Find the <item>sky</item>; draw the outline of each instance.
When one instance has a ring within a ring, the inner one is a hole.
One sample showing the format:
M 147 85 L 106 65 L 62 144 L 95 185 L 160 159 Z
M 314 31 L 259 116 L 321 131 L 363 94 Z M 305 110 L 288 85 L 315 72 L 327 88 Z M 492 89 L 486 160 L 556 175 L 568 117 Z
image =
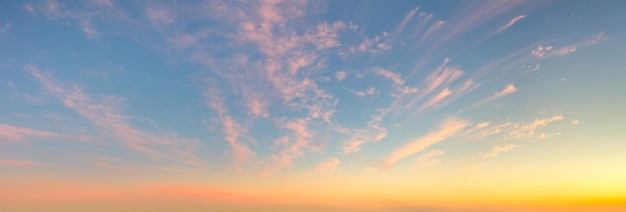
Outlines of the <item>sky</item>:
M 626 209 L 626 112 L 626 82 L 626 12 L 626 1 L 614 0 L 582 1 L 453 1 L 233 1 L 229 0 L 151 1 L 88 0 L 80 1 L 35 0 L 31 1 L 0 1 L 0 211 L 461 211 L 617 211 Z

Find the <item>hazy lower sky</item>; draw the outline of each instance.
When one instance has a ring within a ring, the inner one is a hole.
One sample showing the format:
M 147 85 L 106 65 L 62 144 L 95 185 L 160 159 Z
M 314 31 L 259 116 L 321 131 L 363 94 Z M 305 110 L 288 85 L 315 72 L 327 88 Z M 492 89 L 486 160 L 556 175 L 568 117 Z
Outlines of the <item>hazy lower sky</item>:
M 34 1 L 0 1 L 0 210 L 5 211 L 188 211 L 383 211 L 588 210 L 618 210 L 626 208 L 626 7 L 626 0 L 561 1 L 217 1 L 32 0 Z

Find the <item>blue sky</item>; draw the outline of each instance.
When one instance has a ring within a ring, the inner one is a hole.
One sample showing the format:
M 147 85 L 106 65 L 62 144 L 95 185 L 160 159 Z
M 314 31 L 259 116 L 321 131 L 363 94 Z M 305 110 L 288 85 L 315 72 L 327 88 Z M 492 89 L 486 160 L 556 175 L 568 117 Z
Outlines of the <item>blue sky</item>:
M 223 179 L 239 176 L 244 183 L 261 176 L 266 181 L 324 176 L 333 180 L 366 175 L 405 177 L 425 172 L 441 171 L 436 176 L 460 170 L 499 172 L 537 165 L 543 170 L 565 167 L 562 172 L 572 174 L 589 171 L 623 177 L 625 173 L 610 172 L 623 164 L 623 135 L 626 103 L 622 95 L 626 52 L 625 1 L 286 1 L 56 1 L 8 1 L 0 3 L 0 157 L 1 183 L 14 184 L 32 173 L 56 176 L 52 182 L 105 173 L 112 179 L 126 179 L 122 173 L 134 173 L 141 176 L 182 175 L 195 182 L 201 176 Z M 172 184 L 185 180 L 158 179 L 153 183 Z M 30 177 L 30 181 L 45 181 L 45 177 Z M 586 179 L 603 179 L 599 173 Z M 579 169 L 569 166 L 583 163 Z

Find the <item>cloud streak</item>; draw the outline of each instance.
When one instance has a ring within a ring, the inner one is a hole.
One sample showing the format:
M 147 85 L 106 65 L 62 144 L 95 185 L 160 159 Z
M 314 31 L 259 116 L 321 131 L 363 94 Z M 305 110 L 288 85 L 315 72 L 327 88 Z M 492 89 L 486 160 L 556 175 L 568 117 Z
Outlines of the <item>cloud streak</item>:
M 42 73 L 32 65 L 29 65 L 24 69 L 33 77 L 39 81 L 43 89 L 48 93 L 61 100 L 64 106 L 73 110 L 89 120 L 90 122 L 113 135 L 124 145 L 134 150 L 158 157 L 168 157 L 174 160 L 196 165 L 200 164 L 192 153 L 199 142 L 195 139 L 182 138 L 172 133 L 166 133 L 154 134 L 137 129 L 128 124 L 128 117 L 120 112 L 121 99 L 113 96 L 104 96 L 99 99 L 95 99 L 86 93 L 77 85 L 57 82 L 52 76 Z
M 519 148 L 519 145 L 513 144 L 506 144 L 504 145 L 497 145 L 492 148 L 491 151 L 479 154 L 483 159 L 493 158 L 497 157 L 500 153 L 510 151 Z
M 2 137 L 6 139 L 17 141 L 21 141 L 28 137 L 34 137 L 47 138 L 59 136 L 57 134 L 52 132 L 33 129 L 13 126 L 5 124 L 0 124 L 0 137 Z
M 496 34 L 501 32 L 509 28 L 515 24 L 517 22 L 526 17 L 526 15 L 520 15 L 513 18 L 506 24 L 501 27 L 494 32 L 493 34 Z
M 506 86 L 502 91 L 494 93 L 493 95 L 474 104 L 474 107 L 477 107 L 482 106 L 496 99 L 506 96 L 515 92 L 518 91 L 518 87 L 517 89 L 514 84 L 510 84 Z
M 34 161 L 18 160 L 0 160 L 0 166 L 33 166 L 38 165 L 38 163 Z
M 216 91 L 216 87 L 205 91 L 205 96 L 207 100 L 210 107 L 214 109 L 217 113 L 222 126 L 222 133 L 224 134 L 224 138 L 228 143 L 231 149 L 231 153 L 235 168 L 238 169 L 241 164 L 248 162 L 249 158 L 255 155 L 254 151 L 250 150 L 250 148 L 240 140 L 241 135 L 245 134 L 245 130 L 241 125 L 234 121 L 232 117 L 228 114 L 228 110 L 224 102 L 224 101 Z
M 442 121 L 439 125 L 438 129 L 433 131 L 422 137 L 411 141 L 402 147 L 394 151 L 384 159 L 380 165 L 381 168 L 386 169 L 390 169 L 396 161 L 397 161 L 422 151 L 428 147 L 455 135 L 462 131 L 465 127 L 469 125 L 468 121 L 458 118 L 454 117 L 450 117 Z

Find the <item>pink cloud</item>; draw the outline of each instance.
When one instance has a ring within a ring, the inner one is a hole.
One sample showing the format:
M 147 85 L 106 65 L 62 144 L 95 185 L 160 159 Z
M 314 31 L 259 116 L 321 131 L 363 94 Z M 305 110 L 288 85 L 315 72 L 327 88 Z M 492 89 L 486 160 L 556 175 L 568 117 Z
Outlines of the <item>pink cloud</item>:
M 205 91 L 205 96 L 207 99 L 209 106 L 213 108 L 218 114 L 219 119 L 222 125 L 222 133 L 224 134 L 224 138 L 228 143 L 231 149 L 231 152 L 234 163 L 235 168 L 237 168 L 242 164 L 248 162 L 249 158 L 255 155 L 255 152 L 249 149 L 249 147 L 243 143 L 240 139 L 241 135 L 246 133 L 246 130 L 236 122 L 233 119 L 228 113 L 229 113 L 224 101 L 217 92 L 217 88 L 213 88 Z
M 310 140 L 313 136 L 313 133 L 309 130 L 308 126 L 308 121 L 304 119 L 299 119 L 295 120 L 287 121 L 282 127 L 291 131 L 293 136 L 287 137 L 282 138 L 280 144 L 282 144 L 282 150 L 278 153 L 271 157 L 278 163 L 279 168 L 286 168 L 292 166 L 292 161 L 303 156 L 303 152 L 304 148 L 311 148 L 310 144 Z
M 522 19 L 526 17 L 526 15 L 520 15 L 511 19 L 508 23 L 504 25 L 500 28 L 493 33 L 495 34 L 501 32 L 509 28 L 514 24 Z
M 403 80 L 401 75 L 388 70 L 381 68 L 377 67 L 375 68 L 374 69 L 374 73 L 388 79 L 392 81 L 396 91 L 395 90 L 395 93 L 390 94 L 395 97 L 399 97 L 403 95 L 415 93 L 419 90 L 418 89 L 413 87 L 405 86 L 405 81 Z
M 605 32 L 602 32 L 597 35 L 594 38 L 563 47 L 557 49 L 552 46 L 544 46 L 540 45 L 535 49 L 531 50 L 531 54 L 537 57 L 542 58 L 548 56 L 560 56 L 568 54 L 575 52 L 578 48 L 592 46 L 597 44 L 607 39 Z
M 374 72 L 379 75 L 391 80 L 395 85 L 403 85 L 404 83 L 404 81 L 400 75 L 398 74 L 382 68 L 374 68 Z
M 380 141 L 385 138 L 388 134 L 388 130 L 385 128 L 380 126 L 380 116 L 373 116 L 367 123 L 366 127 L 362 129 L 353 129 L 349 130 L 348 134 L 352 134 L 349 139 L 342 147 L 342 152 L 345 154 L 360 151 L 360 146 L 366 143 L 372 143 Z
M 0 124 L 0 137 L 4 137 L 4 138 L 16 141 L 18 141 L 22 140 L 27 137 L 38 137 L 45 138 L 55 137 L 59 136 L 55 133 L 27 128 L 18 127 L 5 124 Z
M 347 73 L 344 71 L 339 71 L 335 73 L 335 78 L 340 81 L 341 81 L 347 77 Z
M 154 134 L 139 130 L 133 127 L 128 124 L 128 117 L 119 111 L 121 107 L 122 99 L 112 96 L 104 96 L 99 99 L 94 99 L 83 91 L 79 86 L 73 84 L 57 82 L 51 75 L 41 73 L 38 69 L 29 64 L 25 69 L 29 74 L 38 80 L 45 91 L 61 100 L 63 105 L 75 111 L 89 120 L 95 125 L 108 132 L 111 132 L 121 143 L 130 148 L 153 156 L 162 157 L 168 156 L 175 160 L 191 164 L 199 164 L 198 159 L 192 154 L 194 148 L 199 142 L 195 139 L 182 138 L 172 133 L 166 133 Z M 164 154 L 166 152 L 171 154 Z
M 0 160 L 0 166 L 4 165 L 7 166 L 31 166 L 38 165 L 38 163 L 34 161 L 15 160 L 14 160 Z

